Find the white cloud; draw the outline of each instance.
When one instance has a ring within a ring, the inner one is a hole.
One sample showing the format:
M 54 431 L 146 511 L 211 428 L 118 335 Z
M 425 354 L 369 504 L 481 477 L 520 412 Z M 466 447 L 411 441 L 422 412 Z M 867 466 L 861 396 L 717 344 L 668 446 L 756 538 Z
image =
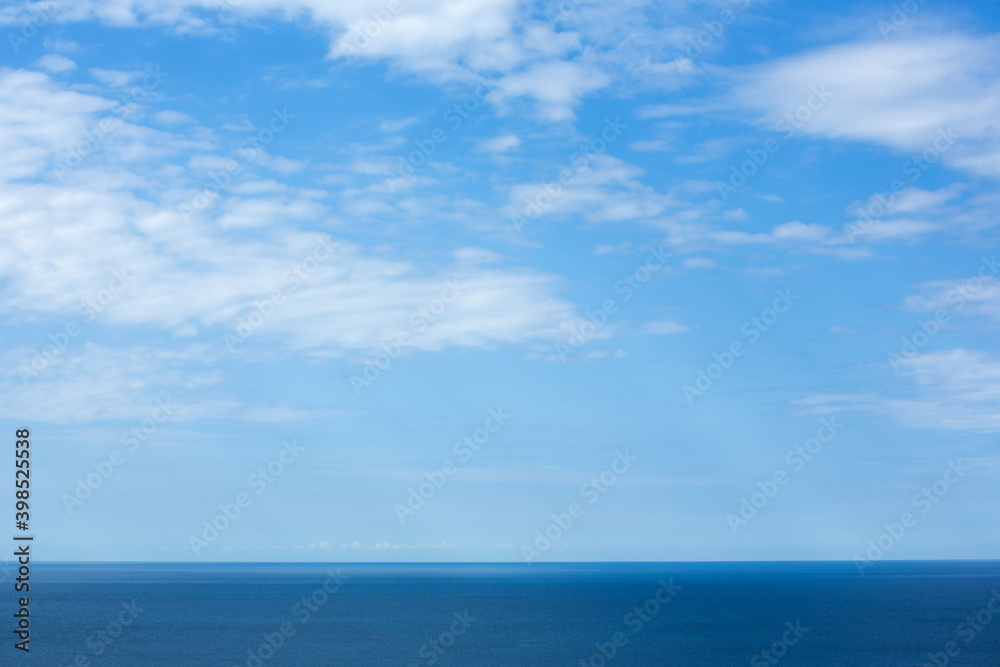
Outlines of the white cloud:
M 48 166 L 57 153 L 81 141 L 85 132 L 91 128 L 94 114 L 112 109 L 116 102 L 67 90 L 51 81 L 46 74 L 21 70 L 0 69 L 0 137 L 0 151 L 6 158 L 0 162 L 0 179 L 22 178 L 37 175 Z
M 630 221 L 647 222 L 679 204 L 669 195 L 661 194 L 637 180 L 643 173 L 642 169 L 602 153 L 595 157 L 586 169 L 577 172 L 575 177 L 560 189 L 559 195 L 553 197 L 548 194 L 547 183 L 522 184 L 512 188 L 505 211 L 508 216 L 516 214 L 524 215 L 526 210 L 536 219 L 548 215 L 579 215 L 585 220 L 592 223 Z M 547 206 L 536 205 L 549 202 Z
M 76 63 L 62 55 L 56 54 L 48 54 L 38 59 L 37 66 L 50 73 L 62 73 L 76 69 Z
M 680 324 L 667 320 L 662 320 L 646 323 L 643 328 L 643 333 L 655 335 L 669 335 L 690 332 L 690 326 Z
M 714 228 L 712 222 L 745 220 L 749 217 L 743 209 L 721 210 L 718 200 L 702 205 L 681 200 L 672 193 L 661 193 L 641 182 L 642 168 L 602 153 L 594 158 L 585 170 L 580 171 L 563 186 L 555 181 L 518 185 L 511 188 L 508 203 L 501 212 L 510 220 L 534 222 L 548 216 L 575 217 L 590 223 L 621 222 L 639 222 L 667 231 L 670 245 L 687 248 L 691 251 L 703 251 L 706 247 L 764 245 L 787 248 L 796 252 L 825 255 L 849 261 L 868 258 L 873 255 L 872 249 L 862 245 L 852 245 L 845 234 L 822 224 L 793 221 L 777 225 L 767 231 L 756 232 Z M 704 190 L 699 183 L 689 181 L 682 186 L 687 189 Z M 603 246 L 598 252 L 609 252 Z
M 886 406 L 904 422 L 916 426 L 952 429 L 986 431 L 1000 431 L 1000 412 L 996 408 L 1000 401 L 1000 361 L 985 351 L 959 349 L 921 354 L 902 363 L 920 389 L 918 398 L 888 400 Z
M 420 117 L 416 116 L 411 116 L 402 119 L 382 120 L 379 124 L 380 131 L 387 133 L 395 133 L 418 122 Z
M 669 150 L 669 146 L 666 141 L 659 139 L 654 140 L 641 140 L 630 143 L 629 146 L 632 150 L 643 152 L 663 152 Z
M 691 154 L 679 156 L 674 159 L 677 164 L 701 164 L 717 160 L 727 153 L 733 144 L 733 140 L 728 138 L 722 138 L 718 139 L 711 139 L 700 142 L 694 146 Z
M 241 199 L 230 197 L 223 204 L 217 223 L 222 229 L 240 229 L 262 227 L 273 224 L 299 220 L 311 220 L 319 218 L 325 211 L 326 207 L 304 198 L 268 198 L 260 197 Z
M 219 226 L 254 224 L 275 227 L 254 241 L 214 233 L 212 221 L 181 223 L 180 214 L 134 199 L 130 193 L 43 186 L 6 187 L 0 199 L 0 210 L 13 211 L 0 226 L 7 240 L 0 248 L 0 276 L 8 282 L 0 306 L 9 315 L 70 313 L 110 282 L 112 269 L 134 271 L 135 279 L 102 315 L 108 323 L 175 329 L 192 324 L 202 327 L 234 328 L 237 320 L 274 289 L 289 289 L 286 277 L 295 265 L 306 261 L 321 237 L 289 228 L 289 214 L 312 219 L 322 210 L 309 202 L 269 203 L 267 199 L 225 200 Z M 414 346 L 428 350 L 454 345 L 471 347 L 562 336 L 561 324 L 576 321 L 573 306 L 552 296 L 557 286 L 549 276 L 530 272 L 474 268 L 467 263 L 427 273 L 405 261 L 368 258 L 359 246 L 333 241 L 333 257 L 295 291 L 259 335 L 276 336 L 295 348 L 364 349 L 411 327 L 409 315 L 434 299 L 450 276 L 467 286 L 460 298 Z M 68 244 L 75 248 L 71 256 L 62 251 Z
M 1000 322 L 1000 267 L 997 262 L 996 255 L 982 257 L 978 266 L 970 266 L 968 276 L 959 279 L 931 281 L 919 284 L 919 293 L 906 297 L 903 302 L 904 307 L 915 312 L 931 312 L 943 309 L 952 317 L 978 317 L 987 320 L 991 328 Z
M 933 232 L 947 232 L 958 234 L 983 226 L 984 218 L 989 218 L 990 203 L 975 197 L 961 204 L 955 201 L 967 187 L 962 184 L 955 184 L 935 190 L 927 190 L 911 186 L 898 194 L 876 193 L 864 202 L 853 202 L 846 211 L 856 219 L 847 226 L 852 234 L 869 242 L 890 241 L 905 241 L 914 242 Z M 989 220 L 988 225 L 995 224 L 995 220 Z
M 110 348 L 69 338 L 69 344 L 59 354 L 47 356 L 46 364 L 37 363 L 37 375 L 26 374 L 23 381 L 18 368 L 34 369 L 31 365 L 34 350 L 24 347 L 8 351 L 3 358 L 6 375 L 0 382 L 0 416 L 33 421 L 80 423 L 93 420 L 140 420 L 150 417 L 157 400 L 164 401 L 171 411 L 170 418 L 181 420 L 237 414 L 238 400 L 218 396 L 218 386 L 222 378 L 220 373 L 204 369 L 204 363 L 213 357 L 210 349 L 203 345 L 171 350 L 147 346 Z M 200 366 L 194 369 L 188 365 L 195 360 Z
M 591 66 L 565 61 L 550 61 L 534 65 L 524 71 L 511 74 L 502 79 L 497 89 L 501 99 L 509 97 L 531 97 L 537 101 L 540 115 L 547 120 L 556 121 L 571 120 L 575 118 L 573 109 L 579 102 L 580 98 L 586 94 L 602 88 L 610 82 L 610 78 L 599 70 Z
M 109 70 L 97 68 L 93 68 L 88 71 L 94 79 L 110 87 L 119 88 L 125 86 L 133 80 L 143 75 L 143 72 L 128 72 L 116 70 Z
M 830 255 L 845 260 L 863 259 L 871 256 L 871 251 L 864 247 L 849 247 L 846 237 L 826 226 L 814 223 L 806 224 L 799 221 L 793 221 L 775 226 L 769 232 L 719 231 L 710 232 L 709 236 L 713 241 L 725 245 L 738 245 L 761 244 L 786 246 L 802 252 Z
M 930 233 L 941 230 L 943 226 L 925 221 L 908 219 L 890 219 L 880 221 L 864 230 L 864 239 L 871 242 L 900 240 L 907 241 L 912 241 Z
M 200 215 L 184 221 L 178 209 L 203 177 L 200 173 L 221 161 L 216 143 L 192 140 L 123 121 L 102 150 L 129 152 L 106 161 L 95 157 L 60 180 L 44 179 L 48 166 L 115 104 L 97 96 L 68 92 L 41 73 L 0 70 L 0 138 L 9 157 L 0 176 L 9 180 L 0 191 L 0 282 L 0 311 L 9 319 L 70 316 L 109 285 L 114 271 L 133 272 L 128 285 L 100 315 L 104 323 L 162 329 L 186 336 L 201 332 L 218 338 L 276 288 L 288 290 L 288 299 L 256 336 L 275 339 L 284 346 L 330 353 L 367 349 L 411 327 L 410 314 L 438 296 L 446 280 L 456 278 L 466 287 L 461 296 L 414 344 L 415 349 L 436 350 L 452 345 L 474 347 L 565 337 L 568 325 L 579 322 L 573 306 L 555 296 L 560 286 L 551 275 L 490 265 L 488 252 L 459 251 L 455 263 L 417 265 L 403 257 L 381 258 L 357 245 L 331 239 L 331 256 L 293 290 L 286 279 L 293 267 L 306 261 L 324 236 L 298 226 L 314 227 L 326 216 L 325 193 L 291 188 L 249 173 Z M 142 179 L 129 167 L 139 163 L 154 176 Z M 26 176 L 41 178 L 36 183 L 8 182 Z M 254 226 L 252 237 L 240 231 Z
M 154 122 L 164 125 L 178 125 L 192 122 L 194 120 L 189 116 L 181 112 L 170 110 L 165 110 L 154 113 L 152 116 Z
M 891 209 L 892 213 L 907 214 L 914 214 L 934 212 L 944 204 L 954 199 L 960 195 L 962 187 L 956 184 L 930 191 L 915 187 L 908 188 L 902 192 L 892 204 Z
M 651 105 L 642 107 L 637 110 L 637 116 L 642 119 L 698 115 L 703 113 L 709 108 L 702 106 L 667 104 Z
M 909 427 L 988 432 L 1000 432 L 1000 412 L 995 408 L 1000 400 L 1000 359 L 985 351 L 958 348 L 953 350 L 919 353 L 897 362 L 904 376 L 912 381 L 910 389 L 901 388 L 900 392 L 906 395 L 888 396 L 873 394 L 815 394 L 796 401 L 806 412 L 820 414 L 857 410 L 887 413 Z
M 595 247 L 593 253 L 596 256 L 600 256 L 610 254 L 624 254 L 632 252 L 632 244 L 626 240 L 613 245 L 609 244 L 601 244 Z
M 740 103 L 765 112 L 765 121 L 772 125 L 809 102 L 814 90 L 826 90 L 830 96 L 811 111 L 799 130 L 828 138 L 864 141 L 918 154 L 939 141 L 940 159 L 949 165 L 980 174 L 1000 177 L 1000 37 L 955 35 L 921 35 L 889 40 L 866 41 L 826 47 L 742 72 L 735 94 Z M 959 138 L 955 147 L 944 149 L 939 137 L 950 130 Z
M 479 149 L 488 152 L 494 152 L 501 153 L 518 147 L 522 144 L 521 139 L 514 134 L 508 133 L 481 142 L 478 146 Z
M 696 258 L 692 257 L 684 260 L 682 266 L 689 269 L 709 269 L 714 268 L 718 265 L 715 261 L 708 258 Z
M 649 16 L 644 2 L 587 5 L 580 3 L 556 26 L 536 18 L 538 8 L 515 0 L 426 0 L 394 4 L 379 0 L 247 0 L 222 6 L 201 0 L 93 0 L 59 6 L 56 22 L 99 20 L 114 26 L 170 25 L 180 33 L 210 34 L 220 32 L 234 16 L 252 20 L 268 18 L 309 23 L 330 34 L 329 57 L 349 60 L 384 60 L 436 82 L 476 83 L 487 77 L 499 83 L 490 100 L 504 108 L 521 98 L 528 98 L 543 118 L 554 121 L 572 119 L 582 96 L 611 84 L 613 71 L 647 85 L 662 87 L 684 79 L 667 51 L 681 46 L 686 37 L 700 29 L 681 27 L 680 13 L 687 12 L 693 27 L 698 14 L 688 9 L 688 0 L 675 0 L 665 3 L 670 11 L 679 13 L 657 26 L 648 26 Z M 17 25 L 25 23 L 35 12 L 34 3 L 21 1 L 0 14 L 0 24 Z M 296 85 L 323 85 L 323 80 L 291 82 Z M 224 7 L 218 12 L 204 10 Z
M 451 254 L 460 264 L 475 265 L 479 265 L 497 262 L 501 259 L 500 255 L 492 251 L 486 249 L 475 247 L 464 247 L 455 249 Z

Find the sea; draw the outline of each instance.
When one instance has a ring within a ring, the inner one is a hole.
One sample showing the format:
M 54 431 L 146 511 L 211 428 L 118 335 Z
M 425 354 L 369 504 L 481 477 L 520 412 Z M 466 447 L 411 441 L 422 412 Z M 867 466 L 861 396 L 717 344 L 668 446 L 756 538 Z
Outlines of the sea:
M 55 667 L 197 665 L 261 667 L 265 665 L 482 666 L 558 665 L 575 666 L 820 666 L 897 667 L 1000 666 L 1000 561 L 877 562 L 860 570 L 853 562 L 448 564 L 297 564 L 33 563 L 31 571 L 29 653 L 14 649 L 14 595 L 4 589 L 0 616 L 5 619 L 0 664 Z

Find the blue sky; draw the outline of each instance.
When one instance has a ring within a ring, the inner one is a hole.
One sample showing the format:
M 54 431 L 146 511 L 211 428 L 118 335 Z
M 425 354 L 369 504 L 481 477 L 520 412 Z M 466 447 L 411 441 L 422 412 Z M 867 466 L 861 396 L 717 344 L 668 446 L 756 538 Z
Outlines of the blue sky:
M 1000 12 L 989 2 L 830 5 L 810 2 L 576 2 L 529 4 L 508 0 L 292 1 L 91 0 L 80 3 L 8 3 L 0 11 L 0 355 L 0 423 L 33 432 L 33 520 L 40 557 L 51 560 L 477 561 L 851 559 L 864 555 L 908 511 L 916 521 L 877 558 L 985 558 L 997 554 L 1000 272 L 996 264 L 1000 161 Z

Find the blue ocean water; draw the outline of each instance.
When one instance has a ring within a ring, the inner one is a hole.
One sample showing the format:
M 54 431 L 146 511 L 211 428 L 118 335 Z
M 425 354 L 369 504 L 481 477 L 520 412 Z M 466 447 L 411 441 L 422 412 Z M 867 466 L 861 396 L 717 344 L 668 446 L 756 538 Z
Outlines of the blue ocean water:
M 13 649 L 12 596 L 4 591 L 2 616 L 7 619 L 0 663 L 54 667 L 100 665 L 399 665 L 505 665 L 635 666 L 658 665 L 810 665 L 837 666 L 1000 665 L 1000 615 L 989 608 L 1000 610 L 1000 562 L 882 562 L 860 575 L 852 563 L 467 564 L 35 564 L 32 570 L 30 656 Z

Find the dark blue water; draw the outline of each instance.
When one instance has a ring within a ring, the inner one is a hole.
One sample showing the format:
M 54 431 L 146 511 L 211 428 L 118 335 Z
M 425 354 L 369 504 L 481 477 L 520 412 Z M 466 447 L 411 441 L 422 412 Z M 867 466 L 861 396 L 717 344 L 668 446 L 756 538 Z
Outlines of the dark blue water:
M 13 603 L 9 580 L 3 584 L 3 642 L 0 665 L 30 664 L 54 667 L 97 665 L 504 665 L 801 665 L 914 666 L 928 664 L 967 666 L 1000 665 L 1000 593 L 989 612 L 992 590 L 1000 591 L 1000 562 L 898 562 L 877 564 L 861 577 L 851 563 L 754 563 L 462 565 L 339 565 L 311 564 L 37 564 L 32 569 L 30 657 L 12 649 Z

